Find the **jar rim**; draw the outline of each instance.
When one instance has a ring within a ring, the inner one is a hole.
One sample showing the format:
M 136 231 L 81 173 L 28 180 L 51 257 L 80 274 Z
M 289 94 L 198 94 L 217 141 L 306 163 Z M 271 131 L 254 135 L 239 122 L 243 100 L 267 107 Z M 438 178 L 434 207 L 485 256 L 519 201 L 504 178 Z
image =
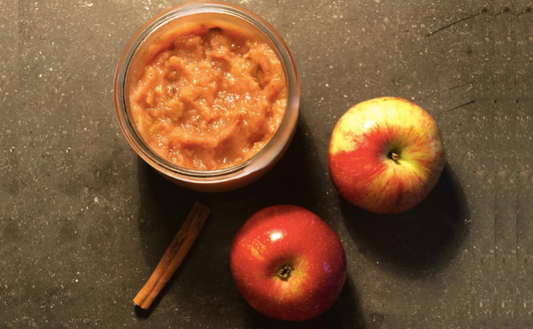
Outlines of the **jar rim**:
M 298 114 L 299 92 L 298 76 L 292 55 L 286 44 L 276 30 L 266 21 L 256 14 L 242 7 L 219 1 L 194 1 L 178 5 L 168 9 L 156 15 L 143 25 L 132 37 L 125 48 L 118 63 L 114 80 L 114 90 L 115 108 L 121 129 L 129 143 L 133 147 L 137 154 L 152 166 L 156 166 L 166 172 L 192 178 L 208 178 L 230 176 L 251 164 L 255 160 L 262 156 L 279 136 L 283 127 L 288 125 L 286 119 L 291 116 L 289 110 L 296 109 L 296 119 Z M 213 170 L 197 170 L 178 166 L 165 159 L 150 149 L 138 134 L 130 120 L 128 113 L 126 98 L 126 82 L 131 62 L 137 51 L 151 34 L 173 20 L 182 17 L 191 16 L 197 14 L 212 14 L 229 15 L 245 21 L 252 25 L 268 39 L 276 49 L 279 58 L 281 62 L 287 79 L 288 91 L 287 104 L 279 127 L 265 146 L 250 158 L 229 167 Z

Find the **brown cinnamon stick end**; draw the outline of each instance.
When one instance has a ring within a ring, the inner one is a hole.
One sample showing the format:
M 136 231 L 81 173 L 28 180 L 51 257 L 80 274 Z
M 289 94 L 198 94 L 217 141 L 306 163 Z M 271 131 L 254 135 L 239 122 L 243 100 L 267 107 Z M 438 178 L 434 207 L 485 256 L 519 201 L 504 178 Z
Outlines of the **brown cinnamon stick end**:
M 198 207 L 197 213 L 198 211 L 198 217 L 202 218 L 204 222 L 206 220 L 210 213 L 210 209 L 206 206 L 200 203 L 201 202 L 196 202 L 194 207 Z

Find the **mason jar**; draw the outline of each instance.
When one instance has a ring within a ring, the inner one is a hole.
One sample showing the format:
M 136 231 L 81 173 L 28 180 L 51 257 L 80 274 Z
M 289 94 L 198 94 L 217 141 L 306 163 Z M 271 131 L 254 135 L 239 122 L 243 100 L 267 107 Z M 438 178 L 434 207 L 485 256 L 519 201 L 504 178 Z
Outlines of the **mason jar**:
M 135 33 L 127 45 L 119 61 L 114 80 L 114 95 L 115 107 L 121 129 L 130 145 L 141 158 L 163 176 L 173 182 L 188 189 L 205 192 L 218 192 L 236 189 L 251 183 L 261 177 L 276 164 L 286 151 L 296 130 L 299 107 L 300 88 L 295 64 L 287 45 L 270 24 L 256 14 L 239 6 L 221 2 L 201 1 L 182 4 L 156 15 Z M 226 168 L 214 170 L 199 170 L 181 167 L 157 154 L 143 140 L 138 132 L 131 114 L 129 95 L 131 82 L 135 71 L 143 64 L 143 55 L 164 33 L 183 25 L 189 25 L 208 21 L 217 21 L 236 26 L 259 37 L 260 41 L 267 43 L 277 55 L 284 70 L 288 92 L 287 103 L 280 125 L 269 142 L 251 158 Z

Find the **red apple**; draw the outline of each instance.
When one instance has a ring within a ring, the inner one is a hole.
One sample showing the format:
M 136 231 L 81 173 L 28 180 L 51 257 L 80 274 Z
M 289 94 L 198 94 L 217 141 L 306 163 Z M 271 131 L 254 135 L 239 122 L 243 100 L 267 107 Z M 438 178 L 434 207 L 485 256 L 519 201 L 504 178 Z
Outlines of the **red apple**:
M 240 229 L 233 241 L 231 249 L 230 264 L 233 277 L 240 292 L 246 301 L 259 312 L 271 317 L 284 320 L 301 321 L 310 319 L 326 311 L 336 300 L 344 284 L 346 276 L 346 259 L 342 244 L 331 228 L 315 214 L 301 207 L 286 205 L 279 205 L 266 208 L 254 214 Z
M 329 172 L 334 185 L 340 195 L 353 204 L 366 210 L 382 214 L 403 212 L 415 206 L 425 198 L 437 183 L 445 163 L 445 153 L 439 129 L 434 119 L 422 108 L 404 99 L 391 97 L 382 97 L 360 103 L 351 108 L 339 119 L 332 133 L 328 154 Z

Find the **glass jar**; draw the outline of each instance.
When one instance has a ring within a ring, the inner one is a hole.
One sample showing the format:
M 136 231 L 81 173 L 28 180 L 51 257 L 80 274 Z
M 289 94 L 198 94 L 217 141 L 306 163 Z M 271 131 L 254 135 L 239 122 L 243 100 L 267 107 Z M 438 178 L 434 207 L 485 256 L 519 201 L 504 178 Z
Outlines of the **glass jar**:
M 115 74 L 114 89 L 115 108 L 121 128 L 127 140 L 140 157 L 164 177 L 181 186 L 194 190 L 206 192 L 216 192 L 232 190 L 247 185 L 264 175 L 283 156 L 291 141 L 297 125 L 300 92 L 298 78 L 294 61 L 286 44 L 272 26 L 259 16 L 241 7 L 221 2 L 200 1 L 186 3 L 172 8 L 157 15 L 150 20 L 131 38 L 121 57 Z M 137 132 L 129 108 L 129 82 L 132 78 L 134 68 L 139 66 L 142 61 L 142 56 L 159 36 L 173 28 L 182 24 L 191 24 L 210 20 L 220 21 L 237 26 L 257 36 L 259 40 L 267 43 L 276 52 L 284 69 L 288 90 L 287 106 L 279 128 L 270 141 L 256 154 L 247 160 L 227 168 L 208 171 L 196 170 L 177 166 L 154 152 L 147 146 Z

